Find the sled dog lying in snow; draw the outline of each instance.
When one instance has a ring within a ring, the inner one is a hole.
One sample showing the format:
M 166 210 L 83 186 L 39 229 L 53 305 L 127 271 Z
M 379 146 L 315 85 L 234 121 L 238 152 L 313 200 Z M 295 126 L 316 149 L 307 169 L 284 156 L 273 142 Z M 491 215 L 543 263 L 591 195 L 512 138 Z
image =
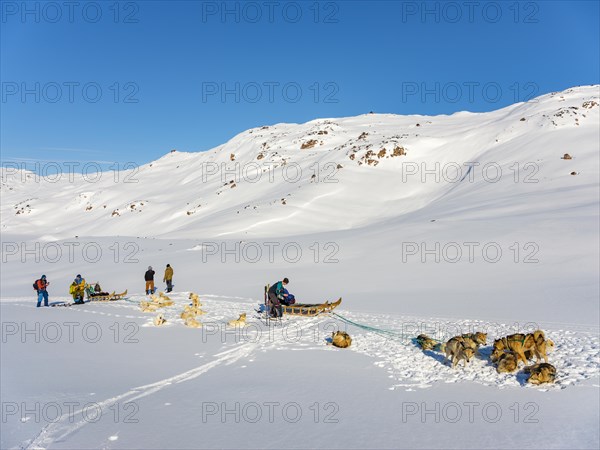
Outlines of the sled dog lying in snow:
M 206 314 L 205 312 L 198 308 L 196 308 L 192 306 L 186 305 L 183 312 L 181 313 L 180 317 L 184 320 L 188 318 L 189 317 L 195 318 L 197 315 L 201 315 Z
M 246 324 L 246 313 L 242 313 L 237 320 L 232 320 L 228 322 L 228 325 L 234 327 L 239 325 L 240 326 L 245 326 Z
M 423 351 L 428 350 L 432 350 L 441 352 L 445 352 L 445 343 L 442 343 L 424 334 L 420 334 L 422 335 L 417 336 L 416 341 L 419 346 Z
M 196 328 L 202 327 L 202 324 L 199 322 L 193 317 L 187 317 L 184 322 L 185 326 L 189 327 Z
M 546 363 L 539 363 L 534 365 L 525 367 L 524 372 L 529 374 L 528 382 L 533 384 L 550 383 L 554 383 L 556 376 L 556 369 L 553 365 Z
M 506 352 L 502 351 L 502 352 L 499 356 L 492 358 L 492 361 L 496 363 L 496 369 L 498 373 L 509 373 L 513 372 L 517 369 L 518 361 L 516 353 L 510 351 Z
M 466 367 L 471 358 L 475 355 L 475 351 L 467 341 L 460 336 L 451 338 L 446 344 L 445 347 L 445 362 L 448 362 L 450 356 L 452 359 L 452 367 L 455 368 L 461 359 L 465 361 L 464 365 Z
M 153 294 L 150 295 L 152 302 L 160 307 L 164 307 L 173 305 L 174 302 L 168 297 L 164 296 L 157 296 Z
M 166 318 L 165 320 L 162 314 L 158 314 L 153 320 L 154 325 L 156 326 L 160 326 L 166 323 Z
M 417 344 L 421 347 L 422 350 L 433 350 L 434 348 L 438 343 L 437 341 L 424 334 L 420 334 L 416 339 Z
M 160 307 L 157 304 L 145 301 L 141 301 L 140 303 L 140 307 L 143 313 L 144 312 L 154 312 Z
M 332 333 L 332 345 L 333 345 L 340 348 L 346 348 L 350 346 L 352 342 L 352 340 L 350 336 L 345 332 L 341 331 L 337 331 Z
M 538 362 L 543 358 L 546 364 L 548 360 L 547 355 L 547 341 L 545 338 L 544 332 L 540 330 L 537 330 L 532 333 L 526 334 L 514 334 L 495 340 L 493 346 L 493 353 L 496 353 L 499 357 L 499 351 L 506 350 L 510 350 L 516 353 L 519 360 L 523 361 L 524 364 L 527 365 L 527 360 L 526 351 L 531 358 L 534 354 Z M 555 344 L 552 343 L 552 349 Z
M 198 315 L 206 314 L 206 312 L 202 311 L 199 306 L 191 305 L 187 305 L 184 307 L 184 311 Z

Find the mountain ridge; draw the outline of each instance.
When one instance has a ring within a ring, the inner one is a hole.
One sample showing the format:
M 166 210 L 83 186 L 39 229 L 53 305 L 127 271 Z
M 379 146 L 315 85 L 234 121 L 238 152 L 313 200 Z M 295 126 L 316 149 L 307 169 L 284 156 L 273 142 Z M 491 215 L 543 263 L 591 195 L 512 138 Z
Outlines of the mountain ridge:
M 459 113 L 435 116 L 401 116 L 390 114 L 371 114 L 342 118 L 317 119 L 301 124 L 279 124 L 246 130 L 214 149 L 199 153 L 172 151 L 152 162 L 129 171 L 101 173 L 99 181 L 93 183 L 76 173 L 73 181 L 64 172 L 58 181 L 51 182 L 32 173 L 2 169 L 2 230 L 9 233 L 46 234 L 58 237 L 118 235 L 134 235 L 186 237 L 202 236 L 281 236 L 357 228 L 415 214 L 431 205 L 447 210 L 448 206 L 478 204 L 484 209 L 507 196 L 538 196 L 545 192 L 572 188 L 585 193 L 597 185 L 600 85 L 568 89 L 486 113 Z M 569 161 L 559 159 L 566 153 L 574 155 Z

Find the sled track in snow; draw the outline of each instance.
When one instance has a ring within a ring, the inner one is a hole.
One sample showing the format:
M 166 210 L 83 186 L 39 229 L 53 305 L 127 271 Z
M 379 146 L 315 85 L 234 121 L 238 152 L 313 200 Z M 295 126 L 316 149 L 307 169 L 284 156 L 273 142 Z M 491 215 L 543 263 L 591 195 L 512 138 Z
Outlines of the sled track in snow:
M 257 351 L 280 348 L 285 342 L 283 336 L 276 339 L 255 343 L 251 342 L 243 343 L 213 355 L 216 359 L 203 365 L 159 381 L 130 389 L 126 392 L 95 403 L 96 408 L 100 410 L 104 416 L 114 405 L 134 401 L 158 392 L 174 384 L 190 381 L 221 365 L 230 365 L 244 358 L 248 358 Z M 22 448 L 29 449 L 42 449 L 47 448 L 56 442 L 60 442 L 91 422 L 82 419 L 75 422 L 71 421 L 73 417 L 82 417 L 84 411 L 81 409 L 69 414 L 65 414 L 53 422 L 47 425 L 29 442 L 23 443 Z M 318 323 L 319 319 L 314 318 L 301 322 L 300 330 L 308 329 Z M 280 333 L 273 333 L 274 337 Z
M 373 364 L 387 372 L 390 379 L 389 391 L 425 389 L 437 383 L 473 382 L 499 388 L 522 388 L 542 390 L 558 390 L 576 386 L 587 380 L 597 379 L 599 371 L 600 346 L 598 329 L 592 326 L 554 322 L 539 324 L 556 344 L 556 350 L 549 354 L 549 362 L 556 366 L 558 375 L 555 385 L 528 386 L 522 373 L 498 374 L 488 359 L 493 338 L 517 332 L 514 324 L 468 319 L 462 320 L 443 318 L 390 315 L 378 313 L 356 313 L 343 311 L 342 315 L 355 322 L 397 332 L 397 338 L 391 338 L 349 325 L 329 314 L 310 318 L 292 318 L 283 325 L 289 325 L 289 340 L 280 332 L 273 333 L 273 339 L 246 342 L 226 343 L 213 356 L 213 360 L 186 371 L 152 383 L 133 388 L 97 403 L 104 414 L 116 404 L 134 401 L 158 392 L 174 384 L 190 381 L 217 367 L 226 366 L 259 352 L 276 350 L 295 351 L 339 351 L 323 344 L 323 340 L 334 328 L 348 331 L 354 339 L 352 345 L 348 350 L 374 359 Z M 461 363 L 456 370 L 444 364 L 444 355 L 431 351 L 422 352 L 411 340 L 422 332 L 441 340 L 451 337 L 448 333 L 469 332 L 474 330 L 488 331 L 488 346 L 481 348 L 480 354 L 464 369 Z M 151 326 L 153 314 L 140 314 L 137 301 L 146 297 L 131 297 L 131 302 L 115 302 L 64 309 L 66 317 L 75 311 L 127 320 L 142 321 L 142 326 Z M 72 417 L 81 417 L 82 409 L 73 414 L 61 416 L 58 420 L 45 426 L 34 438 L 23 443 L 24 448 L 46 448 L 64 440 L 89 423 L 83 420 L 72 422 Z M 224 324 L 243 310 L 249 311 L 262 301 L 232 297 L 229 301 L 219 296 L 200 295 L 210 314 L 202 319 Z M 189 302 L 185 294 L 173 294 L 176 305 L 161 310 L 169 321 L 162 329 L 184 326 L 178 316 L 182 306 Z M 264 320 L 250 313 L 247 322 L 264 326 Z M 32 309 L 36 306 L 29 302 L 12 304 Z M 297 330 L 301 331 L 299 339 L 293 338 Z M 589 385 L 598 389 L 598 383 Z M 315 334 L 319 326 L 324 329 Z

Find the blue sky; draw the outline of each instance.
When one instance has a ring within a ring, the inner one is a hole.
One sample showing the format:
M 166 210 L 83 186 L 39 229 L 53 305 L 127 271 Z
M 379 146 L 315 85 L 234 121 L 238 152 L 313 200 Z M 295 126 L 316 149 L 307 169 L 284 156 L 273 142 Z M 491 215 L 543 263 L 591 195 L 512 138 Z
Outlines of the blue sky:
M 463 2 L 363 2 L 359 1 L 319 2 L 198 2 L 194 1 L 80 2 L 71 10 L 61 2 L 26 2 L 2 2 L 0 75 L 2 83 L 0 142 L 3 161 L 93 161 L 142 164 L 158 158 L 170 150 L 199 151 L 213 148 L 248 128 L 282 122 L 303 122 L 317 118 L 355 115 L 370 112 L 405 114 L 448 114 L 459 110 L 482 111 L 492 110 L 545 93 L 579 85 L 600 83 L 599 2 L 479 2 L 471 8 Z

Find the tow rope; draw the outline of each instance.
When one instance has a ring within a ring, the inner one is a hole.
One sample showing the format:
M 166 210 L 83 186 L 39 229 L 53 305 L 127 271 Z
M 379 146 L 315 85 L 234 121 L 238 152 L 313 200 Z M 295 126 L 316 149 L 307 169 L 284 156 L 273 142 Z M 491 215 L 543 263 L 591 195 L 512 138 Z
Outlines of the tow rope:
M 405 340 L 406 339 L 403 333 L 399 331 L 382 329 L 368 325 L 355 322 L 334 312 L 330 312 L 330 314 L 340 319 L 341 321 L 353 326 L 378 334 L 381 336 L 388 338 Z

